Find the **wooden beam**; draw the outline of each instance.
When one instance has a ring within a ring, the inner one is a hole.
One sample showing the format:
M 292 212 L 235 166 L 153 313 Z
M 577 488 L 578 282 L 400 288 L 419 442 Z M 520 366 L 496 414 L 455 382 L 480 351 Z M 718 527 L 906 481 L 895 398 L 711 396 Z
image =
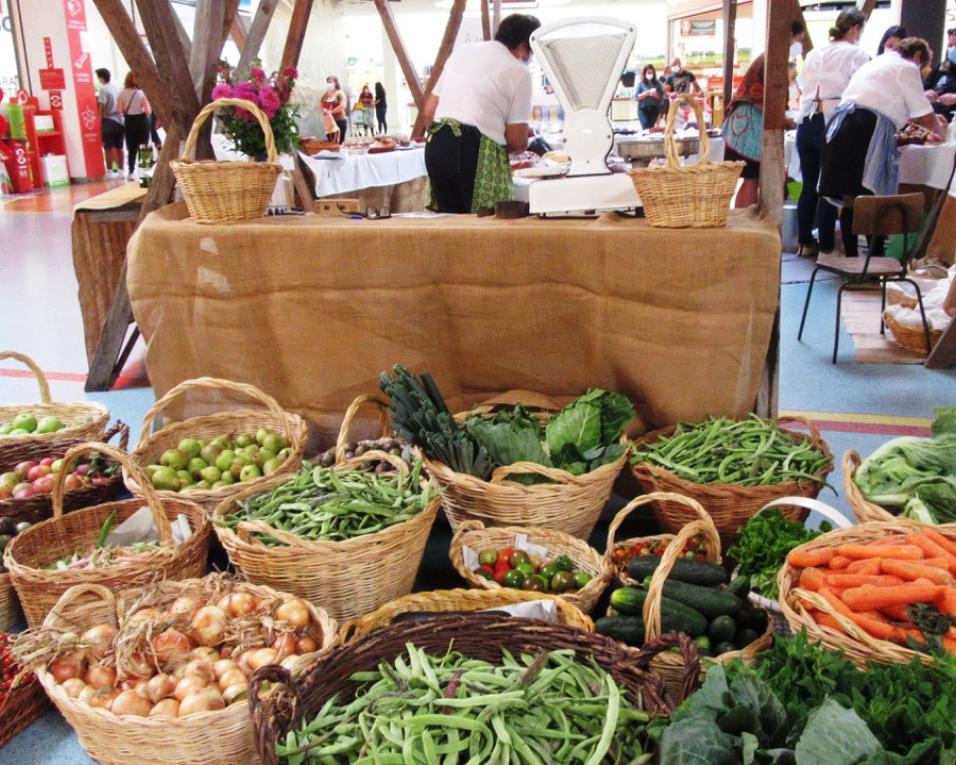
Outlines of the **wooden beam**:
M 454 0 L 442 40 L 427 83 L 423 93 L 423 104 L 432 93 L 440 78 L 447 60 L 453 50 L 461 25 L 466 6 L 466 0 Z M 413 137 L 423 136 L 427 127 L 422 112 L 419 111 L 412 133 Z
M 491 29 L 491 24 L 489 4 L 489 0 L 481 0 L 481 17 L 483 40 L 488 41 L 492 40 Z
M 767 35 L 767 48 L 765 53 L 763 118 L 764 122 L 760 169 L 760 214 L 778 224 L 782 222 L 785 180 L 784 147 L 785 114 L 788 96 L 788 59 L 790 40 L 791 9 L 787 4 L 770 2 L 768 6 Z
M 872 12 L 875 8 L 877 4 L 877 0 L 862 0 L 859 7 L 867 19 L 868 20 Z
M 216 77 L 216 64 L 220 56 L 224 40 L 223 29 L 225 22 L 226 0 L 197 0 L 189 68 L 199 104 L 208 103 Z
M 723 113 L 727 113 L 733 94 L 733 80 L 735 45 L 735 28 L 737 4 L 736 0 L 723 0 L 722 13 L 724 32 L 723 91 Z
M 391 8 L 387 0 L 373 0 L 402 71 L 416 107 L 422 108 L 424 101 L 424 94 L 418 74 L 408 54 L 398 28 Z
M 186 60 L 188 61 L 191 55 L 191 47 L 192 43 L 189 35 L 178 14 L 174 10 L 172 17 L 175 23 L 176 32 Z
M 492 38 L 496 35 L 501 22 L 501 11 L 502 5 L 501 0 L 493 0 L 492 34 Z
M 220 48 L 220 51 L 230 37 L 237 21 L 239 17 L 238 10 L 240 0 L 226 0 L 224 8 L 223 25 Z
M 249 23 L 247 18 L 242 14 L 237 13 L 234 18 L 230 31 L 230 35 L 241 56 L 245 48 L 246 42 L 249 32 Z
M 793 20 L 799 21 L 804 25 L 803 58 L 813 49 L 813 44 L 810 32 L 806 22 L 802 6 L 799 0 L 792 0 L 792 16 Z
M 282 68 L 289 66 L 297 66 L 304 43 L 307 28 L 314 0 L 295 0 L 291 22 L 282 57 Z
M 257 59 L 260 48 L 270 25 L 278 0 L 260 0 L 256 13 L 249 28 L 236 70 L 236 75 L 240 80 L 246 76 L 253 62 Z

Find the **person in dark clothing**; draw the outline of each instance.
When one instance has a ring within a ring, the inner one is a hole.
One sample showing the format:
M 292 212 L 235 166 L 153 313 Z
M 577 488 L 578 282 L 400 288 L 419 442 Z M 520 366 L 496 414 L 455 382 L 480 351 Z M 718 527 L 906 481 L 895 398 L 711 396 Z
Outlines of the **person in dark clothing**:
M 927 96 L 933 105 L 934 112 L 951 121 L 956 113 L 956 28 L 948 30 L 948 48 L 942 62 L 934 68 L 925 83 Z
M 388 128 L 386 116 L 387 112 L 386 92 L 381 82 L 376 82 L 374 87 L 375 93 L 375 107 L 378 131 L 379 133 L 384 134 L 388 132 Z
M 636 85 L 635 95 L 638 105 L 639 118 L 643 129 L 647 130 L 653 127 L 658 121 L 664 97 L 663 86 L 657 75 L 653 65 L 649 64 L 643 68 L 640 80 Z

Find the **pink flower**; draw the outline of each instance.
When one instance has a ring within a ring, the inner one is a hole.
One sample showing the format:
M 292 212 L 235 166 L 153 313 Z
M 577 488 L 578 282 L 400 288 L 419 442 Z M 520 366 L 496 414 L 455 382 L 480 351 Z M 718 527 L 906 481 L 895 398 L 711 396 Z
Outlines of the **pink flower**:
M 232 86 L 227 83 L 218 83 L 213 89 L 211 95 L 211 100 L 216 100 L 224 98 L 230 98 L 234 96 L 234 90 Z
M 288 79 L 295 80 L 298 76 L 297 68 L 290 66 L 282 69 L 282 76 Z
M 259 105 L 270 119 L 274 116 L 281 105 L 281 101 L 279 96 L 273 88 L 269 87 L 264 87 L 259 93 L 259 97 L 258 101 Z
M 252 82 L 244 81 L 234 87 L 233 93 L 235 98 L 245 99 L 257 103 L 258 89 Z
M 260 85 L 266 81 L 266 75 L 263 69 L 259 67 L 252 67 L 250 70 L 250 76 L 253 82 Z

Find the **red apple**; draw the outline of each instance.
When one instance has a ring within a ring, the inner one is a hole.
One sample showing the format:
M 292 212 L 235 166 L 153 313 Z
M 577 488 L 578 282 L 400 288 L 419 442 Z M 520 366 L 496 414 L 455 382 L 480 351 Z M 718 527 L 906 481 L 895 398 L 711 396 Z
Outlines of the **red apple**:
M 40 465 L 47 466 L 52 466 L 52 465 L 55 460 L 56 459 L 52 457 L 48 457 L 43 459 L 39 462 Z
M 27 480 L 32 483 L 45 476 L 50 474 L 52 471 L 50 466 L 39 464 L 30 469 L 27 474 Z
M 13 498 L 20 499 L 32 497 L 36 493 L 32 484 L 26 483 L 21 483 L 14 488 L 13 494 Z
M 51 494 L 54 482 L 54 476 L 49 475 L 42 476 L 32 483 L 33 491 L 37 494 Z
M 37 463 L 33 461 L 25 461 L 18 464 L 15 469 L 15 472 L 22 481 L 27 480 L 27 474 Z

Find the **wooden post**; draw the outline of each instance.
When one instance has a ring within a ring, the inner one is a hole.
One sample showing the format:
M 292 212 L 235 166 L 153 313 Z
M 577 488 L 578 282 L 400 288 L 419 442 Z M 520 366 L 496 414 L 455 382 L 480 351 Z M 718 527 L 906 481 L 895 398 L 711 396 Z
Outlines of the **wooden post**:
M 723 83 L 723 112 L 726 113 L 731 101 L 733 93 L 733 80 L 735 45 L 735 28 L 737 4 L 736 0 L 723 0 L 723 6 L 722 10 L 724 31 L 725 36 L 724 40 Z
M 860 9 L 868 20 L 872 12 L 875 8 L 877 4 L 877 0 L 863 0 L 860 6 Z
M 496 35 L 501 22 L 501 0 L 493 0 L 492 38 Z
M 249 28 L 236 70 L 236 76 L 241 79 L 248 75 L 252 62 L 256 60 L 259 50 L 270 25 L 278 0 L 260 0 L 256 13 Z
M 760 170 L 760 214 L 779 225 L 782 221 L 783 197 L 785 182 L 784 143 L 785 114 L 788 95 L 788 55 L 790 40 L 791 9 L 785 3 L 771 1 L 768 5 L 767 42 L 765 60 L 763 116 L 764 120 Z
M 398 28 L 391 8 L 387 0 L 374 0 L 375 5 L 399 63 L 416 107 L 420 110 L 424 103 L 424 94 L 418 74 L 408 54 Z
M 440 78 L 445 64 L 453 49 L 462 21 L 466 6 L 466 0 L 454 0 L 453 4 L 442 40 L 426 86 L 423 93 L 422 102 L 412 132 L 413 137 L 422 136 L 427 127 L 421 110 Z
M 230 37 L 239 16 L 238 11 L 240 0 L 225 0 L 223 22 L 220 51 Z M 239 48 L 241 53 L 241 45 L 237 44 Z
M 239 51 L 241 56 L 245 48 L 247 39 L 249 32 L 249 21 L 241 14 L 237 13 L 234 18 L 230 30 L 229 34 Z
M 197 0 L 195 19 L 189 67 L 199 103 L 204 104 L 209 100 L 216 76 L 216 63 L 222 50 L 226 8 L 226 0 Z
M 303 45 L 312 8 L 313 0 L 295 0 L 291 22 L 282 57 L 282 68 L 289 66 L 297 66 Z
M 481 15 L 483 39 L 489 42 L 492 38 L 491 29 L 491 24 L 489 4 L 489 0 L 481 0 Z
M 178 14 L 173 12 L 172 17 L 175 23 L 176 31 L 181 46 L 187 61 L 189 60 L 191 53 L 191 39 Z

